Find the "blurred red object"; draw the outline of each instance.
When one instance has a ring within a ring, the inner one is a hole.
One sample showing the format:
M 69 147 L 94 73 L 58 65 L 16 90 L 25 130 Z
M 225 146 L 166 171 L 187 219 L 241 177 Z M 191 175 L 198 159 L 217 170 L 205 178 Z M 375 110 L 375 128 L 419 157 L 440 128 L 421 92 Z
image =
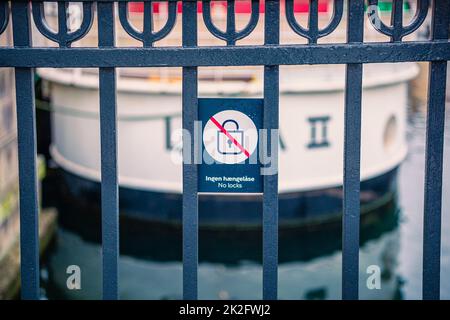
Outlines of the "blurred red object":
M 235 6 L 235 12 L 239 14 L 247 14 L 251 13 L 251 1 L 236 1 Z M 309 0 L 298 0 L 294 2 L 294 13 L 309 13 Z M 129 8 L 130 12 L 138 13 L 143 12 L 144 6 L 142 2 L 133 2 L 129 4 Z M 324 13 L 328 12 L 329 6 L 329 0 L 320 0 L 318 9 L 320 13 Z M 211 1 L 211 7 L 220 6 L 226 7 L 226 1 Z M 160 3 L 153 3 L 153 13 L 160 13 Z M 264 0 L 260 0 L 260 12 L 264 14 Z M 198 7 L 198 12 L 201 13 L 202 11 L 202 4 L 203 3 L 199 2 Z M 182 6 L 180 1 L 178 4 L 178 12 L 181 13 L 182 11 Z M 282 6 L 284 7 L 284 0 Z

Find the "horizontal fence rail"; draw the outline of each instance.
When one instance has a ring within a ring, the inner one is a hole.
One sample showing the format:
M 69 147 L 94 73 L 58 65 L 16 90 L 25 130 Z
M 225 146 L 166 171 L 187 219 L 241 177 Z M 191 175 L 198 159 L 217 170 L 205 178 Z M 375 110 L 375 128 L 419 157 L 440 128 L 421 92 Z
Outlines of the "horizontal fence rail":
M 158 48 L 103 48 L 99 49 L 87 48 L 60 49 L 52 48 L 0 48 L 0 67 L 78 67 L 82 68 L 95 67 L 160 67 L 209 66 L 253 66 L 274 64 L 279 65 L 347 64 L 356 63 L 391 63 L 415 61 L 450 61 L 450 44 L 446 41 L 435 41 L 433 42 L 382 43 L 358 44 L 326 44 L 313 46 L 299 45 L 244 46 L 226 47 L 210 47 L 180 48 L 176 47 Z
M 119 255 L 119 209 L 117 169 L 117 132 L 116 67 L 183 67 L 183 73 L 183 128 L 194 134 L 194 123 L 198 118 L 198 67 L 215 66 L 264 66 L 264 129 L 278 130 L 279 126 L 279 65 L 346 64 L 344 168 L 343 232 L 342 299 L 358 299 L 359 258 L 361 115 L 363 64 L 430 61 L 429 98 L 427 132 L 424 227 L 423 299 L 439 299 L 440 281 L 441 215 L 445 97 L 447 62 L 450 58 L 449 28 L 450 20 L 450 0 L 415 0 L 416 14 L 406 26 L 403 20 L 403 0 L 394 0 L 390 25 L 380 20 L 376 9 L 378 0 L 360 1 L 333 0 L 333 13 L 327 26 L 318 27 L 318 0 L 310 0 L 308 26 L 302 26 L 296 17 L 293 0 L 252 0 L 249 23 L 238 31 L 236 25 L 235 0 L 227 0 L 227 21 L 225 31 L 218 28 L 211 13 L 211 0 L 169 0 L 166 24 L 158 31 L 153 30 L 152 1 L 108 0 L 88 1 L 82 0 L 82 20 L 78 29 L 69 31 L 67 25 L 68 0 L 57 0 L 58 31 L 51 30 L 45 19 L 43 1 L 0 1 L 0 35 L 12 24 L 13 46 L 0 47 L 0 67 L 15 67 L 19 154 L 20 194 L 22 299 L 39 299 L 39 256 L 37 182 L 36 171 L 36 137 L 34 95 L 34 68 L 44 67 L 59 68 L 99 68 L 101 148 L 103 280 L 103 299 L 119 299 L 118 259 Z M 183 298 L 198 299 L 198 167 L 193 164 L 183 164 Z M 263 215 L 263 299 L 277 299 L 278 273 L 278 175 L 264 176 Z M 177 22 L 177 15 L 182 15 L 182 45 L 178 47 L 154 47 L 155 43 L 168 37 Z M 131 25 L 128 15 L 128 2 L 144 2 L 143 31 L 138 31 Z M 198 18 L 202 19 L 211 36 L 223 41 L 225 46 L 198 46 Z M 115 15 L 126 33 L 140 43 L 137 47 L 117 47 L 115 43 Z M 347 43 L 322 44 L 318 41 L 334 33 L 345 16 L 347 20 Z M 404 38 L 420 28 L 431 13 L 432 37 L 427 41 L 405 41 Z M 289 27 L 299 37 L 299 44 L 280 44 L 280 14 L 285 16 Z M 75 42 L 87 36 L 96 18 L 98 23 L 98 47 L 70 47 Z M 264 19 L 264 45 L 240 45 L 239 41 L 251 36 L 260 19 Z M 388 42 L 364 43 L 364 26 L 369 20 L 375 31 L 390 38 Z M 33 45 L 33 31 L 56 43 L 57 47 L 37 47 Z M 196 157 L 198 151 L 191 140 L 183 139 L 183 152 L 189 152 L 188 158 Z M 269 142 L 271 156 L 276 160 L 278 156 L 278 144 Z

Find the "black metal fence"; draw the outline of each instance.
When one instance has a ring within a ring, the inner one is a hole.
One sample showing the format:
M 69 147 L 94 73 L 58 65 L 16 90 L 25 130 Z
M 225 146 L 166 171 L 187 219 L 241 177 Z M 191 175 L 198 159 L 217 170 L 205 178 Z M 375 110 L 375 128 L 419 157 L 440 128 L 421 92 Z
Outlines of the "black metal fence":
M 327 27 L 320 30 L 318 20 L 318 0 L 311 0 L 308 28 L 303 27 L 294 19 L 294 0 L 286 0 L 283 6 L 276 0 L 265 0 L 264 45 L 244 46 L 236 45 L 236 41 L 251 35 L 260 17 L 259 0 L 253 0 L 251 17 L 245 29 L 237 30 L 234 13 L 235 0 L 227 1 L 227 31 L 222 31 L 215 26 L 210 13 L 210 0 L 203 0 L 203 19 L 208 30 L 216 37 L 225 41 L 227 46 L 197 46 L 197 0 L 182 1 L 182 47 L 152 47 L 155 42 L 167 36 L 176 22 L 177 1 L 169 1 L 167 23 L 159 32 L 153 32 L 152 25 L 151 0 L 144 1 L 144 32 L 138 32 L 129 25 L 127 13 L 127 0 L 83 1 L 83 21 L 77 31 L 69 32 L 66 23 L 68 0 L 58 0 L 58 32 L 52 31 L 46 24 L 42 1 L 0 1 L 0 32 L 4 31 L 12 17 L 14 47 L 0 47 L 0 67 L 15 67 L 15 73 L 19 147 L 22 299 L 35 299 L 39 297 L 38 204 L 37 197 L 35 104 L 34 99 L 34 68 L 90 67 L 99 69 L 101 144 L 103 278 L 103 298 L 118 299 L 118 245 L 119 241 L 117 158 L 116 67 L 183 67 L 183 128 L 193 133 L 198 107 L 198 66 L 264 66 L 264 129 L 279 129 L 279 65 L 332 64 L 346 64 L 344 169 L 342 298 L 347 299 L 358 299 L 360 192 L 361 107 L 363 63 L 427 61 L 431 64 L 430 73 L 427 129 L 423 259 L 423 299 L 439 299 L 440 281 L 441 211 L 444 122 L 447 62 L 450 58 L 449 28 L 450 18 L 450 0 L 416 0 L 417 10 L 413 20 L 407 27 L 403 23 L 403 0 L 392 0 L 392 24 L 387 25 L 371 13 L 366 17 L 367 5 L 378 6 L 378 0 L 334 1 L 334 14 Z M 196 164 L 183 164 L 183 290 L 185 299 L 197 299 L 198 238 L 198 194 L 197 179 L 198 169 Z M 263 211 L 263 299 L 277 299 L 278 237 L 278 175 L 265 175 L 264 180 Z M 308 44 L 280 45 L 280 14 L 285 14 L 289 25 L 295 33 L 308 40 Z M 121 26 L 132 37 L 142 42 L 142 47 L 115 47 L 115 13 L 117 9 Z M 84 37 L 92 25 L 96 9 L 98 22 L 98 48 L 71 48 L 71 43 Z M 333 33 L 343 17 L 347 10 L 347 44 L 317 44 L 319 39 Z M 419 29 L 430 11 L 432 15 L 432 40 L 419 42 L 406 42 L 401 39 Z M 390 37 L 391 42 L 375 43 L 364 43 L 364 22 L 370 20 L 377 31 Z M 59 48 L 35 47 L 32 42 L 31 15 L 38 31 L 47 38 L 59 44 Z M 192 144 L 184 150 L 194 150 L 194 142 L 184 138 L 183 145 Z M 271 157 L 277 157 L 278 144 L 274 142 Z

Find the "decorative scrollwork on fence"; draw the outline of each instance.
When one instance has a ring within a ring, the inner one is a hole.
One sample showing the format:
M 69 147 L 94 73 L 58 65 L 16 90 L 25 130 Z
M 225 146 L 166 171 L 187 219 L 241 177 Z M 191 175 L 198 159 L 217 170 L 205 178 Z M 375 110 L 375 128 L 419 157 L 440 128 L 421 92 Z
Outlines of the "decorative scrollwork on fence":
M 318 39 L 326 36 L 332 33 L 338 26 L 342 19 L 343 15 L 343 0 L 334 0 L 334 6 L 333 15 L 329 24 L 323 29 L 319 29 L 319 23 L 318 19 L 319 11 L 319 0 L 310 0 L 308 28 L 307 29 L 301 26 L 297 21 L 295 17 L 294 10 L 294 0 L 286 0 L 285 6 L 286 12 L 286 16 L 288 23 L 294 32 L 303 37 L 308 39 L 309 44 L 317 44 Z
M 59 44 L 60 47 L 70 47 L 71 43 L 84 37 L 88 33 L 92 26 L 93 22 L 93 2 L 83 2 L 82 7 L 83 8 L 82 13 L 83 15 L 81 24 L 79 28 L 72 32 L 69 31 L 68 22 L 68 10 L 69 2 L 58 2 L 58 31 L 54 32 L 48 24 L 45 17 L 44 6 L 44 1 L 35 1 L 32 5 L 33 18 L 36 26 L 40 33 L 49 39 Z
M 0 34 L 2 34 L 5 30 L 8 24 L 9 18 L 9 3 L 7 2 L 0 2 Z
M 155 32 L 153 30 L 153 5 L 152 1 L 144 2 L 143 19 L 143 31 L 141 32 L 136 29 L 129 21 L 129 17 L 128 2 L 119 2 L 119 19 L 122 26 L 127 33 L 132 37 L 142 42 L 144 47 L 152 47 L 153 43 L 166 37 L 174 27 L 176 22 L 177 8 L 177 1 L 168 1 L 168 17 L 166 23 L 159 31 Z
M 390 37 L 392 42 L 399 42 L 406 36 L 417 30 L 424 22 L 427 16 L 430 0 L 417 0 L 417 10 L 411 23 L 407 26 L 403 26 L 403 0 L 393 0 L 392 7 L 391 25 L 389 27 L 381 20 L 378 9 L 378 0 L 369 0 L 369 7 L 367 11 L 369 18 L 369 20 L 376 30 L 385 35 Z
M 227 1 L 227 22 L 226 29 L 227 30 L 223 31 L 216 27 L 212 21 L 211 8 L 211 0 L 202 0 L 203 15 L 203 19 L 208 30 L 216 37 L 222 40 L 226 41 L 227 45 L 235 45 L 237 41 L 242 39 L 248 36 L 255 28 L 258 22 L 259 18 L 259 0 L 252 0 L 251 7 L 251 15 L 250 19 L 248 23 L 243 29 L 238 31 L 236 28 L 235 13 L 235 0 L 231 0 Z

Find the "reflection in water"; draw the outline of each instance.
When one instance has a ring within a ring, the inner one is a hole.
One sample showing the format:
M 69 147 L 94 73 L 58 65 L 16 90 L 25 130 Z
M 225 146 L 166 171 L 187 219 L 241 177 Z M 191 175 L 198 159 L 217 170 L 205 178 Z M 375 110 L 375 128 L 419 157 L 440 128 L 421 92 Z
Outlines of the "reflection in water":
M 392 199 L 379 208 L 363 214 L 361 229 L 360 267 L 360 298 L 365 299 L 393 299 L 397 298 L 416 299 L 421 298 L 424 142 L 424 120 L 421 114 L 411 114 L 408 132 L 409 156 L 399 170 L 398 195 L 392 195 Z M 121 224 L 120 293 L 122 299 L 180 299 L 182 295 L 181 229 L 175 226 L 150 224 L 123 218 Z M 279 299 L 339 299 L 341 287 L 341 233 L 339 218 L 319 226 L 313 225 L 280 230 Z M 100 227 L 99 216 L 74 206 L 67 206 L 61 219 L 61 228 L 43 270 L 43 280 L 48 298 L 101 298 L 101 248 L 99 244 Z M 199 298 L 204 299 L 260 299 L 262 290 L 261 247 L 261 230 L 233 231 L 207 230 L 200 231 L 199 264 Z M 450 179 L 445 179 L 450 165 L 446 161 L 444 171 L 443 236 L 442 259 L 442 298 L 450 298 L 450 283 L 446 274 L 450 274 L 450 202 L 447 196 L 450 185 Z M 66 267 L 73 264 L 80 265 L 82 273 L 81 291 L 66 290 Z M 368 278 L 367 267 L 377 265 L 381 272 L 381 290 L 368 290 L 366 283 Z M 446 158 L 450 140 L 447 133 L 446 140 Z
M 148 224 L 140 221 L 121 220 L 121 232 L 122 240 L 120 266 L 121 299 L 180 299 L 182 290 L 181 239 L 181 228 L 172 226 Z M 341 278 L 340 221 L 337 219 L 319 228 L 308 226 L 280 230 L 279 299 L 340 299 Z M 262 290 L 261 244 L 261 229 L 240 231 L 200 230 L 199 261 L 199 298 L 204 299 L 260 299 Z M 97 299 L 101 297 L 101 248 L 97 241 L 88 238 L 95 234 L 88 226 L 97 225 L 91 220 L 79 221 L 75 233 L 60 228 L 57 240 L 47 262 L 48 279 L 47 284 L 47 295 L 51 298 L 86 298 Z M 360 259 L 361 297 L 367 299 L 393 299 L 397 294 L 399 281 L 396 272 L 399 240 L 398 225 L 398 213 L 395 198 L 380 208 L 364 215 L 362 221 Z M 66 267 L 74 264 L 80 266 L 82 271 L 82 291 L 71 291 L 66 289 Z M 367 290 L 366 283 L 368 276 L 366 270 L 370 265 L 377 265 L 381 270 L 381 290 Z

